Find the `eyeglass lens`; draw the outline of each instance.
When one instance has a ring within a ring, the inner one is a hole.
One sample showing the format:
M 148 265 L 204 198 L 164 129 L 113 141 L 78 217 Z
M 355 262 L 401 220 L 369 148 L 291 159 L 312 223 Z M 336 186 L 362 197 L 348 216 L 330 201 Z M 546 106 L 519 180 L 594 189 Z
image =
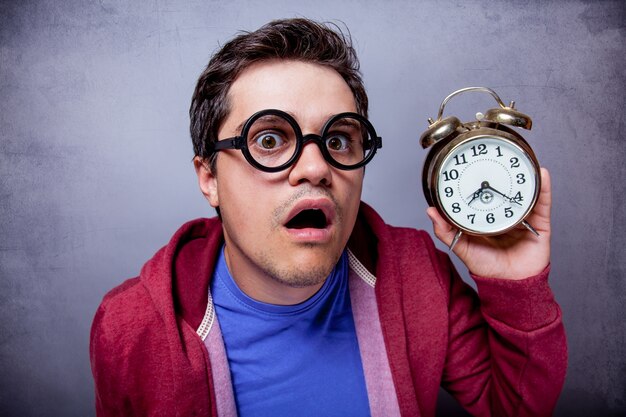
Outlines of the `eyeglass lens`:
M 288 162 L 298 150 L 297 135 L 291 124 L 284 118 L 279 115 L 271 114 L 259 117 L 249 127 L 246 138 L 248 150 L 255 161 L 264 166 L 272 168 L 280 166 Z M 371 140 L 369 130 L 365 124 L 356 118 L 346 116 L 336 120 L 326 128 L 322 141 L 330 157 L 338 163 L 348 166 L 357 165 L 367 158 L 372 151 Z

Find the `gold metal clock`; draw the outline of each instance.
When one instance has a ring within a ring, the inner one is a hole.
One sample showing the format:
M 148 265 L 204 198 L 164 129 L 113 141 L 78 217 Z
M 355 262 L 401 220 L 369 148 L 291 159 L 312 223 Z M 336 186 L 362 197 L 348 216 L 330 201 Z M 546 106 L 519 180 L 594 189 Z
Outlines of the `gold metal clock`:
M 447 221 L 459 229 L 449 249 L 452 249 L 462 234 L 489 236 L 502 234 L 521 224 L 538 237 L 537 232 L 526 220 L 536 203 L 540 188 L 540 167 L 534 152 L 524 138 L 508 126 L 530 129 L 532 125 L 530 117 L 517 111 L 513 101 L 507 107 L 492 89 L 484 87 L 468 87 L 453 92 L 442 101 L 436 121 L 429 118 L 429 129 L 421 135 L 420 142 L 423 148 L 430 148 L 424 164 L 422 178 L 423 190 L 428 204 L 435 207 Z M 476 120 L 464 123 L 454 116 L 443 118 L 444 107 L 452 97 L 469 91 L 487 92 L 499 103 L 499 108 L 490 109 L 485 114 L 477 113 Z

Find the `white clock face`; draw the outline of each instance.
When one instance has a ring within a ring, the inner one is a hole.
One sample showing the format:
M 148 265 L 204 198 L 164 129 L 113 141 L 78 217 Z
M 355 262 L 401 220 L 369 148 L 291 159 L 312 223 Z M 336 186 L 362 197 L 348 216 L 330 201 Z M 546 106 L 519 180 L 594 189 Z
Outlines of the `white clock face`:
M 438 198 L 441 206 L 448 216 L 460 227 L 476 233 L 497 233 L 507 230 L 522 220 L 528 212 L 535 199 L 537 183 L 537 172 L 530 158 L 520 147 L 508 140 L 491 136 L 480 136 L 467 141 L 454 148 L 443 161 L 437 179 Z

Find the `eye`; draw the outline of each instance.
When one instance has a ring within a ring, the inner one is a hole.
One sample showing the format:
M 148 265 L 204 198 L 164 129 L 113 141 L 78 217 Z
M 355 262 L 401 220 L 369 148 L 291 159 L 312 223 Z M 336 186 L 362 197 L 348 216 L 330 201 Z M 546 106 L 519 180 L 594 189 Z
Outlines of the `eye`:
M 255 144 L 265 150 L 272 150 L 280 147 L 284 144 L 284 140 L 278 133 L 273 133 L 265 132 L 258 136 L 255 140 Z
M 334 134 L 334 135 L 326 139 L 326 145 L 329 150 L 334 151 L 342 151 L 348 149 L 350 146 L 350 142 L 351 142 L 349 138 L 343 135 L 339 134 Z

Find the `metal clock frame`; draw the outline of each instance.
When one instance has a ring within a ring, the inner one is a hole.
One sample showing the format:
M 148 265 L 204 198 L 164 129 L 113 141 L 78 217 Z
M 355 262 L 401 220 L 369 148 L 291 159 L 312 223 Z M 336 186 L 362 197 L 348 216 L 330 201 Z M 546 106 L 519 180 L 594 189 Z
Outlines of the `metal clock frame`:
M 507 232 L 523 222 L 536 203 L 541 185 L 541 179 L 538 174 L 540 165 L 533 150 L 523 137 L 504 126 L 489 122 L 472 122 L 461 125 L 468 130 L 455 135 L 448 140 L 443 140 L 437 143 L 429 153 L 424 163 L 422 178 L 423 191 L 429 205 L 434 206 L 442 213 L 447 220 L 465 233 L 472 235 L 491 236 Z M 478 139 L 482 137 L 495 137 L 507 141 L 521 150 L 524 155 L 530 160 L 533 167 L 533 174 L 535 181 L 535 188 L 531 201 L 526 210 L 517 222 L 507 227 L 489 232 L 479 232 L 465 227 L 454 220 L 444 208 L 438 192 L 439 178 L 439 172 L 446 157 L 455 151 L 455 149 L 467 142 Z
M 504 233 L 521 224 L 534 234 L 538 236 L 537 232 L 525 219 L 536 204 L 541 187 L 540 166 L 535 154 L 531 147 L 521 135 L 504 125 L 519 127 L 529 130 L 532 126 L 532 120 L 526 115 L 515 110 L 515 101 L 510 102 L 509 106 L 505 105 L 495 91 L 486 87 L 468 87 L 453 92 L 444 99 L 439 108 L 437 120 L 428 119 L 429 129 L 421 135 L 420 142 L 424 149 L 432 146 L 424 162 L 422 174 L 422 185 L 425 197 L 430 206 L 435 206 L 440 213 L 449 221 L 459 228 L 450 246 L 450 251 L 458 241 L 462 233 L 480 236 L 491 236 Z M 488 136 L 502 139 L 521 149 L 531 162 L 533 166 L 535 181 L 535 188 L 531 202 L 526 210 L 519 220 L 510 226 L 488 232 L 481 232 L 469 229 L 459 224 L 448 215 L 441 202 L 438 193 L 438 175 L 445 157 L 449 155 L 460 145 L 483 136 Z M 452 97 L 470 91 L 477 91 L 489 93 L 499 103 L 499 108 L 491 109 L 484 114 L 477 113 L 477 121 L 463 123 L 453 115 L 442 119 L 445 106 Z

